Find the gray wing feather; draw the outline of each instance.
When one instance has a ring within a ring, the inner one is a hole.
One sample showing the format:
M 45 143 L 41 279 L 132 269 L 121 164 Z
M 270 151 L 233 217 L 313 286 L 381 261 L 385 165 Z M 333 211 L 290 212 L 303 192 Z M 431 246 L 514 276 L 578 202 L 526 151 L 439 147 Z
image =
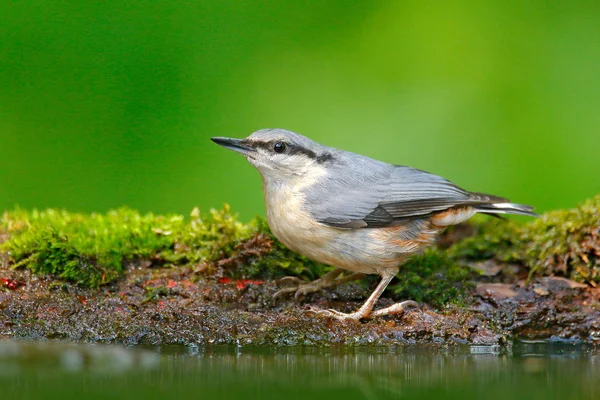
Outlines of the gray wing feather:
M 440 177 L 420 170 L 402 166 L 396 166 L 355 155 L 349 159 L 344 154 L 336 156 L 336 166 L 329 166 L 327 175 L 308 190 L 306 198 L 309 212 L 319 221 L 330 226 L 347 229 L 390 226 L 412 219 L 436 213 L 452 207 L 482 204 L 506 200 L 498 197 L 468 192 Z

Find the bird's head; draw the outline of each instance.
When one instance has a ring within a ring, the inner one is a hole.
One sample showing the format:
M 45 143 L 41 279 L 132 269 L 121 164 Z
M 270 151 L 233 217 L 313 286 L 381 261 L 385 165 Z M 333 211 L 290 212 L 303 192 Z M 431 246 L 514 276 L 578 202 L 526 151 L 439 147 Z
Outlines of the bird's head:
M 322 170 L 324 164 L 332 160 L 331 149 L 294 132 L 282 129 L 263 129 L 253 133 L 245 139 L 237 139 L 221 137 L 212 137 L 212 141 L 226 148 L 237 152 L 245 156 L 250 163 L 257 169 L 266 180 L 285 181 L 301 176 L 310 175 Z

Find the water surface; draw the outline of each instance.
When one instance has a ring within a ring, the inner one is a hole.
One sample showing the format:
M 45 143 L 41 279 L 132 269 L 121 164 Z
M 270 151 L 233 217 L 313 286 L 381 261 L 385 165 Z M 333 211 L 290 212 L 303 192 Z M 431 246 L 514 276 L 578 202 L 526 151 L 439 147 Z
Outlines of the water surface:
M 424 348 L 351 348 L 346 347 L 322 349 L 308 348 L 235 348 L 225 347 L 203 348 L 190 347 L 130 348 L 115 346 L 14 342 L 0 342 L 0 380 L 2 399 L 75 399 L 142 398 L 146 399 L 185 398 L 262 399 L 299 398 L 324 399 L 520 399 L 600 399 L 600 352 L 579 345 L 557 344 L 518 344 L 507 350 L 496 347 L 476 346 L 439 350 Z

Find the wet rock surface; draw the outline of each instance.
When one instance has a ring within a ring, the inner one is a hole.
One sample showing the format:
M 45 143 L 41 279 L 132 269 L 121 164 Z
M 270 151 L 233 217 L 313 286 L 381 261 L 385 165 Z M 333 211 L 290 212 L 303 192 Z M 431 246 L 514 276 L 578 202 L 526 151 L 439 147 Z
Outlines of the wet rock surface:
M 0 269 L 0 338 L 49 339 L 89 342 L 160 345 L 169 344 L 201 345 L 214 344 L 299 345 L 374 344 L 385 345 L 427 343 L 436 346 L 459 344 L 505 344 L 516 338 L 540 340 L 600 343 L 600 289 L 559 277 L 538 277 L 528 283 L 519 266 L 490 261 L 473 267 L 484 271 L 472 285 L 472 303 L 465 307 L 453 305 L 436 308 L 423 303 L 419 309 L 409 309 L 402 315 L 359 322 L 343 322 L 311 314 L 310 307 L 352 311 L 359 307 L 368 295 L 376 280 L 368 277 L 364 282 L 349 283 L 307 296 L 301 304 L 289 299 L 273 301 L 273 295 L 280 287 L 274 280 L 238 280 L 201 276 L 191 268 L 170 268 L 130 267 L 122 279 L 94 290 L 32 274 L 29 270 L 13 270 L 5 266 Z M 385 307 L 397 301 L 387 291 L 379 302 L 377 307 Z

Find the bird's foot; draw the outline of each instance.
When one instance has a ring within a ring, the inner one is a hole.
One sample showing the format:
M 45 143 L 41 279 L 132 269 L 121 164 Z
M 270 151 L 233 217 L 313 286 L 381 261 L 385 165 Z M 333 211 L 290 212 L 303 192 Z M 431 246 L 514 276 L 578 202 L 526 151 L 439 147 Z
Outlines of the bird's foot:
M 359 311 L 351 313 L 344 313 L 336 310 L 330 309 L 319 309 L 311 307 L 308 312 L 320 317 L 324 317 L 336 319 L 340 321 L 345 321 L 350 320 L 359 321 L 360 319 L 367 318 L 366 314 Z
M 322 283 L 318 280 L 311 282 L 307 282 L 301 279 L 294 277 L 290 277 L 281 278 L 278 283 L 289 284 L 293 286 L 285 288 L 279 290 L 273 295 L 273 299 L 276 300 L 287 295 L 294 293 L 294 297 L 297 302 L 299 300 L 306 295 L 317 291 L 328 286 Z
M 398 315 L 404 313 L 406 307 L 411 307 L 418 308 L 419 304 L 412 300 L 407 300 L 402 302 L 394 304 L 390 306 L 383 309 L 376 310 L 371 312 L 371 317 L 377 317 L 387 315 Z
M 332 271 L 320 278 L 311 282 L 307 282 L 299 278 L 291 276 L 282 278 L 278 282 L 279 284 L 290 285 L 291 287 L 281 289 L 273 295 L 273 299 L 277 299 L 293 293 L 296 301 L 298 301 L 306 295 L 322 289 L 334 287 L 342 283 L 362 278 L 365 274 L 354 273 L 346 277 L 338 278 L 338 276 L 342 274 L 343 270 L 337 269 Z
M 383 309 L 373 311 L 362 308 L 355 312 L 351 313 L 343 313 L 339 311 L 328 309 L 327 310 L 312 308 L 308 311 L 318 316 L 333 318 L 342 321 L 353 320 L 358 321 L 358 320 L 387 315 L 393 315 L 402 314 L 407 307 L 419 307 L 418 303 L 412 300 L 407 300 L 393 305 Z

